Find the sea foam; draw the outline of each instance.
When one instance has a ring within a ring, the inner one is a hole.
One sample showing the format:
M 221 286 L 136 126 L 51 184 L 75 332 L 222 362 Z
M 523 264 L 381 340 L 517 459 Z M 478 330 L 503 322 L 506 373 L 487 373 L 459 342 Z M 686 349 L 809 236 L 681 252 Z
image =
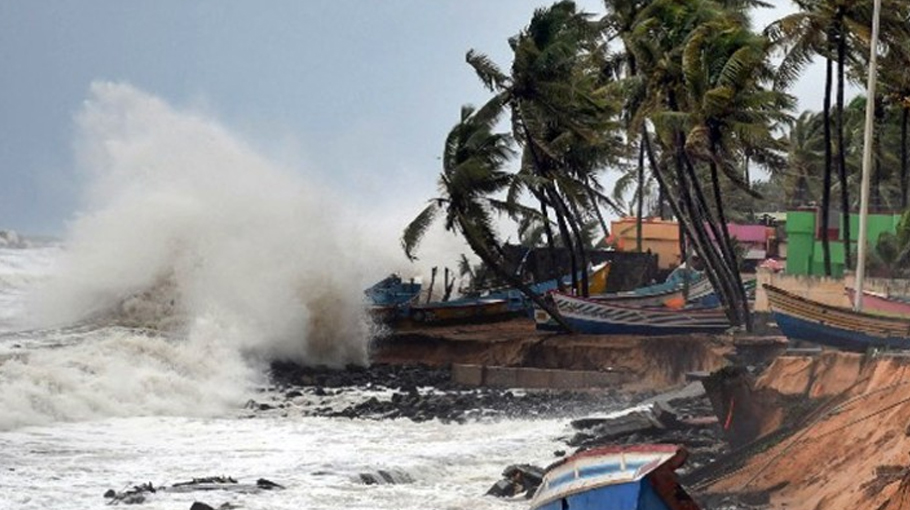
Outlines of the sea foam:
M 0 365 L 0 429 L 50 421 L 88 419 L 92 417 L 155 414 L 186 415 L 211 414 L 243 403 L 244 394 L 262 375 L 265 361 L 278 358 L 310 364 L 338 365 L 367 363 L 371 325 L 364 312 L 362 288 L 378 274 L 365 274 L 364 267 L 394 267 L 392 251 L 371 243 L 343 200 L 329 190 L 310 184 L 303 174 L 269 160 L 211 118 L 191 111 L 182 111 L 127 84 L 97 82 L 77 117 L 76 161 L 86 184 L 84 205 L 68 227 L 63 254 L 45 283 L 28 300 L 36 328 L 81 323 L 98 325 L 79 345 L 33 352 Z M 124 326 L 155 330 L 150 335 Z

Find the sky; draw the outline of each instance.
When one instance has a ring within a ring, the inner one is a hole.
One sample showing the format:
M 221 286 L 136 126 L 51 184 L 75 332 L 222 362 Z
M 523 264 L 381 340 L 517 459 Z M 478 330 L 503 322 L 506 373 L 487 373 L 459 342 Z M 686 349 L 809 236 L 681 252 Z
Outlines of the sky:
M 80 208 L 84 184 L 74 164 L 75 119 L 96 80 L 126 83 L 179 108 L 205 113 L 268 157 L 338 191 L 367 214 L 415 216 L 435 191 L 443 140 L 465 103 L 481 104 L 490 96 L 463 59 L 467 49 L 478 49 L 507 69 L 509 50 L 506 40 L 526 26 L 534 8 L 550 3 L 524 0 L 273 0 L 266 2 L 227 0 L 167 0 L 124 2 L 119 0 L 48 1 L 0 3 L 0 227 L 27 233 L 61 235 Z M 820 108 L 822 71 L 816 64 L 794 89 L 802 108 Z M 777 0 L 777 7 L 754 15 L 758 27 L 794 9 L 787 0 Z M 602 13 L 603 1 L 587 0 L 576 2 L 586 11 Z

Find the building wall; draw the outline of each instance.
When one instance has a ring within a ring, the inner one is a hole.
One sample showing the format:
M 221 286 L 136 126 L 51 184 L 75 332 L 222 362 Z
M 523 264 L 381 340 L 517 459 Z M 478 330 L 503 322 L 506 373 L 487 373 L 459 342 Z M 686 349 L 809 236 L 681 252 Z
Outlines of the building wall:
M 677 222 L 667 220 L 647 219 L 642 222 L 642 251 L 650 251 L 658 256 L 658 268 L 663 269 L 668 269 L 678 266 L 680 262 L 679 237 L 679 228 Z M 636 220 L 633 216 L 612 221 L 611 230 L 614 241 L 619 251 L 635 251 L 637 237 Z
M 754 307 L 755 311 L 764 312 L 770 311 L 766 294 L 762 285 L 767 284 L 783 289 L 806 298 L 835 306 L 848 307 L 852 306 L 846 293 L 845 288 L 854 288 L 854 274 L 849 274 L 844 277 L 830 277 L 807 275 L 797 275 L 781 273 L 760 269 L 757 273 L 757 280 L 756 297 Z M 865 290 L 889 295 L 910 296 L 910 280 L 906 280 L 879 278 L 866 278 L 863 286 Z
M 813 211 L 788 211 L 786 224 L 787 236 L 787 273 L 794 275 L 824 275 L 824 253 L 821 240 L 817 239 L 816 224 L 818 212 Z M 880 215 L 868 215 L 868 238 L 870 247 L 874 247 L 883 232 L 895 232 L 900 215 Z M 843 228 L 838 228 L 836 239 L 831 239 L 829 243 L 832 272 L 832 276 L 839 277 L 844 276 L 844 246 L 842 242 Z M 855 254 L 859 225 L 859 214 L 851 214 L 849 218 L 851 227 L 852 248 Z M 837 217 L 832 221 L 841 221 Z

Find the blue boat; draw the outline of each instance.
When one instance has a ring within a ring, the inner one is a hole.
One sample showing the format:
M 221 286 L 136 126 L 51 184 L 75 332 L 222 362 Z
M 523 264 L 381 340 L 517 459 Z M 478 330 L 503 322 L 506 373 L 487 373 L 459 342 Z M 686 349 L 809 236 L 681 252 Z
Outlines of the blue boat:
M 724 308 L 679 308 L 627 306 L 610 302 L 585 299 L 553 291 L 549 295 L 564 320 L 578 333 L 603 335 L 618 334 L 641 335 L 660 335 L 723 332 L 731 327 Z M 545 330 L 559 329 L 559 325 L 543 310 L 535 310 L 535 319 L 538 329 Z
M 420 292 L 421 288 L 421 284 L 412 282 L 403 282 L 399 275 L 393 274 L 370 287 L 364 291 L 369 305 L 380 307 L 393 307 L 407 304 L 416 299 Z
M 687 451 L 675 445 L 655 444 L 649 445 L 610 446 L 586 450 L 566 458 L 548 469 L 531 502 L 530 510 L 699 510 L 698 506 L 679 484 L 675 470 L 685 463 Z
M 849 351 L 865 352 L 873 348 L 910 349 L 910 319 L 893 316 L 887 316 L 855 311 L 851 309 L 820 303 L 791 293 L 765 283 L 763 287 L 767 295 L 774 319 L 780 329 L 789 339 L 805 341 Z

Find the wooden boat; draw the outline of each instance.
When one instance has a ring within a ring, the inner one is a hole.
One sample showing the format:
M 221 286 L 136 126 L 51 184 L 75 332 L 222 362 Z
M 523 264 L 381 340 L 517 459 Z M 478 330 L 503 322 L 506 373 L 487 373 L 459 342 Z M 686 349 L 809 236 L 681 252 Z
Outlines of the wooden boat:
M 485 299 L 504 299 L 508 301 L 510 310 L 514 312 L 526 312 L 529 318 L 534 305 L 526 295 L 517 289 L 508 288 L 488 292 L 481 297 Z M 589 292 L 594 293 L 601 293 L 605 291 L 611 267 L 611 263 L 607 262 L 594 267 L 589 275 Z M 530 284 L 529 289 L 538 294 L 544 294 L 556 290 L 559 286 L 559 280 L 554 279 L 546 281 Z M 567 287 L 571 287 L 571 276 L 564 276 L 561 283 Z
M 785 335 L 792 340 L 801 340 L 846 350 L 864 352 L 873 347 L 910 349 L 910 319 L 877 315 L 825 304 L 804 298 L 770 285 L 764 284 L 765 289 L 773 315 L 778 326 Z
M 392 307 L 407 304 L 411 302 L 418 297 L 421 289 L 421 284 L 412 282 L 403 282 L 398 275 L 393 274 L 378 282 L 364 291 L 369 305 L 381 307 Z
M 417 323 L 434 324 L 460 322 L 479 322 L 506 319 L 515 313 L 510 309 L 508 301 L 503 299 L 471 298 L 464 298 L 443 302 L 432 302 L 424 304 L 418 304 L 407 307 L 406 317 Z
M 557 292 L 549 294 L 561 315 L 576 332 L 586 334 L 614 334 L 657 335 L 680 334 L 703 332 L 720 332 L 729 329 L 730 325 L 723 308 L 686 308 L 676 309 L 668 308 L 627 306 L 608 302 L 580 298 Z M 534 313 L 538 329 L 550 330 L 559 328 L 544 311 L 539 310 Z
M 910 317 L 910 302 L 870 291 L 863 291 L 863 297 L 864 309 L 876 314 L 897 316 Z M 846 291 L 848 295 L 850 302 L 854 303 L 856 299 L 856 290 L 848 287 Z
M 607 509 L 628 510 L 699 510 L 698 506 L 679 484 L 675 470 L 684 464 L 688 453 L 678 446 L 665 444 L 648 445 L 609 446 L 596 448 L 577 453 L 555 464 L 548 469 L 530 504 L 531 510 L 603 510 Z

